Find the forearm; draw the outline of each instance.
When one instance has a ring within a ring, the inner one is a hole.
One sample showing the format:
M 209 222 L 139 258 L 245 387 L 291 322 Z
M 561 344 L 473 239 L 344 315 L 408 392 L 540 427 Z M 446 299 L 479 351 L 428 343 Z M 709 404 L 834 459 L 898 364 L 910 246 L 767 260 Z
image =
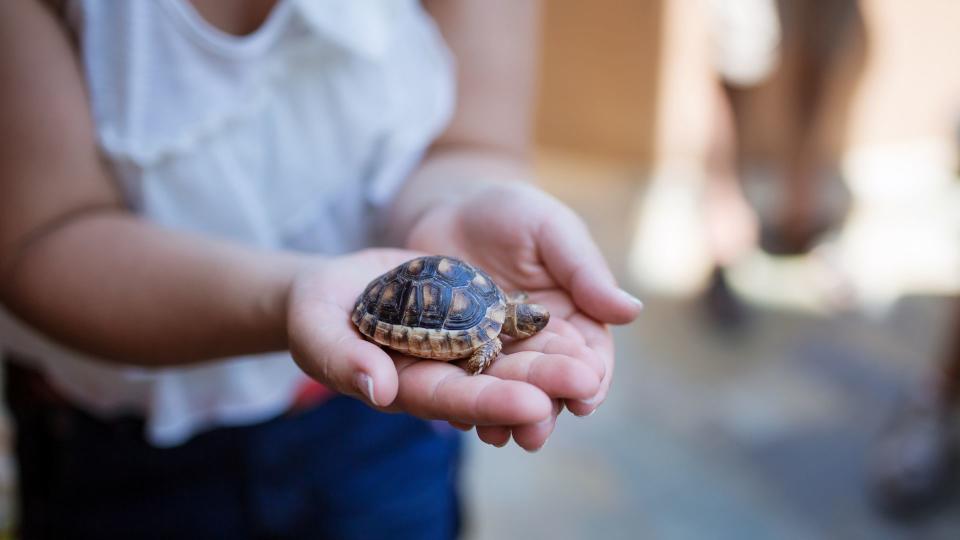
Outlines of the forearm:
M 540 3 L 535 1 L 515 2 L 511 0 L 430 0 L 424 4 L 436 21 L 451 51 L 457 59 L 457 108 L 446 130 L 435 143 L 418 169 L 407 181 L 388 213 L 388 227 L 393 241 L 403 241 L 411 229 L 429 209 L 447 207 L 452 200 L 463 199 L 493 184 L 531 180 L 533 176 L 530 163 L 532 123 L 535 97 L 539 33 Z
M 286 302 L 290 283 L 305 261 L 300 256 L 247 249 L 194 235 L 164 230 L 118 210 L 83 216 L 29 243 L 5 271 L 0 286 L 0 300 L 18 317 L 63 344 L 114 362 L 153 366 L 191 363 L 227 356 L 286 349 Z

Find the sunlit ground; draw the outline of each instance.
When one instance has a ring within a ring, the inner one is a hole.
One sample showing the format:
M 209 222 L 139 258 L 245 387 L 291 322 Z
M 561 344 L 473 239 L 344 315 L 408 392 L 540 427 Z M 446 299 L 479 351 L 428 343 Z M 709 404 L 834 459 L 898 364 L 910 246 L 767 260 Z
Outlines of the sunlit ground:
M 952 538 L 960 537 L 960 500 L 931 518 L 908 524 L 890 522 L 875 514 L 864 492 L 864 458 L 897 396 L 930 371 L 945 331 L 949 301 L 939 294 L 952 289 L 960 240 L 957 183 L 934 147 L 921 144 L 875 152 L 871 148 L 849 155 L 843 173 L 854 196 L 849 220 L 814 257 L 776 259 L 755 252 L 733 271 L 735 285 L 751 305 L 747 326 L 732 335 L 711 328 L 692 293 L 703 273 L 701 243 L 696 237 L 695 183 L 663 197 L 661 232 L 635 230 L 655 222 L 634 213 L 651 175 L 612 163 L 545 151 L 539 163 L 546 187 L 584 215 L 621 279 L 642 295 L 648 307 L 636 324 L 615 330 L 619 365 L 609 400 L 589 419 L 564 416 L 547 446 L 538 454 L 471 443 L 466 473 L 471 539 L 528 538 L 736 538 Z M 652 239 L 661 251 L 660 267 L 639 269 L 637 238 Z M 896 183 L 903 166 L 911 169 L 911 185 L 900 191 Z

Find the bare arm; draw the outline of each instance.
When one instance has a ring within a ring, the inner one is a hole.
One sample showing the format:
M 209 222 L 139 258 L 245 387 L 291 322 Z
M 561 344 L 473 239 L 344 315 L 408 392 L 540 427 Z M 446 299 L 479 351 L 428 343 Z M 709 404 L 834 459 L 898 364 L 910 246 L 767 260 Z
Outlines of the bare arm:
M 280 349 L 286 347 L 285 312 L 286 291 L 301 261 L 289 255 L 257 252 L 210 239 L 158 229 L 128 213 L 100 159 L 83 84 L 73 51 L 55 17 L 38 0 L 0 2 L 0 300 L 12 312 L 55 339 L 84 351 L 123 362 L 150 365 L 193 362 L 228 355 Z
M 533 179 L 529 161 L 539 49 L 540 0 L 425 0 L 424 5 L 436 21 L 457 62 L 457 108 L 449 127 L 434 143 L 423 163 L 407 182 L 396 200 L 391 212 L 392 230 L 405 235 L 424 212 L 444 200 L 462 197 L 466 192 L 487 187 L 490 183 Z

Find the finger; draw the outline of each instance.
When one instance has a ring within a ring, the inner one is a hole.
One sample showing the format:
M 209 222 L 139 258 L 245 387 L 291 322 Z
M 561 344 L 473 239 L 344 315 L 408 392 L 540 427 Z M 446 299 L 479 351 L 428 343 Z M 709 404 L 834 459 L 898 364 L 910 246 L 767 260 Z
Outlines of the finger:
M 612 367 L 614 360 L 614 348 L 612 335 L 608 326 L 594 319 L 579 313 L 575 313 L 567 319 L 574 327 L 576 327 L 583 337 L 587 346 L 598 354 L 608 368 Z M 605 377 L 609 377 L 613 373 L 608 373 Z
M 555 398 L 589 399 L 600 390 L 601 377 L 583 362 L 562 354 L 545 354 L 534 351 L 523 351 L 517 353 L 502 355 L 486 370 L 488 374 L 505 380 L 526 382 L 539 388 L 549 396 Z
M 607 397 L 614 372 L 615 359 L 614 354 L 613 339 L 608 327 L 582 314 L 573 314 L 569 320 L 583 335 L 589 348 L 593 350 L 604 363 L 606 367 L 606 371 L 596 394 L 590 398 L 583 400 L 568 400 L 566 404 L 568 409 L 577 416 L 587 416 L 593 413 Z
M 528 451 L 533 452 L 540 450 L 546 443 L 555 428 L 557 417 L 562 408 L 560 400 L 555 400 L 553 404 L 553 411 L 550 418 L 537 423 L 514 427 L 512 430 L 512 435 L 515 442 L 524 449 Z
M 585 344 L 585 340 L 583 336 L 576 327 L 564 319 L 559 317 L 555 317 L 550 320 L 545 330 L 575 341 L 580 344 Z
M 444 362 L 423 360 L 409 363 L 399 370 L 399 392 L 395 403 L 399 408 L 416 416 L 477 425 L 512 425 L 536 422 L 549 416 L 551 409 L 550 398 L 539 388 L 523 382 L 504 380 L 488 375 L 469 375 L 460 367 Z
M 576 331 L 577 339 L 573 339 L 547 331 L 543 331 L 529 338 L 511 343 L 504 348 L 505 353 L 510 354 L 521 352 L 536 352 L 554 355 L 563 355 L 580 361 L 594 372 L 599 379 L 605 375 L 606 365 L 597 353 L 587 346 L 584 339 L 580 333 Z
M 393 360 L 379 347 L 360 338 L 341 308 L 330 303 L 310 303 L 292 308 L 305 311 L 291 317 L 291 321 L 296 321 L 289 330 L 292 354 L 299 367 L 309 376 L 338 392 L 363 398 L 373 406 L 382 407 L 393 403 L 398 391 L 398 375 Z
M 503 447 L 510 441 L 511 431 L 509 427 L 501 426 L 477 426 L 477 436 L 485 443 L 498 447 Z
M 614 324 L 625 324 L 635 320 L 642 308 L 642 303 L 637 299 L 617 286 L 612 274 L 583 222 L 570 211 L 553 215 L 562 217 L 547 220 L 539 230 L 538 239 L 541 255 L 549 272 L 572 296 L 577 306 L 591 316 L 601 321 Z
M 461 431 L 467 432 L 473 429 L 474 425 L 470 424 L 453 421 L 448 421 L 449 425 L 454 428 Z
M 566 408 L 574 415 L 580 417 L 588 417 L 595 413 L 603 402 L 606 396 L 606 392 L 602 392 L 602 397 L 599 396 L 600 393 L 596 396 L 587 400 L 576 400 L 570 399 L 565 401 Z

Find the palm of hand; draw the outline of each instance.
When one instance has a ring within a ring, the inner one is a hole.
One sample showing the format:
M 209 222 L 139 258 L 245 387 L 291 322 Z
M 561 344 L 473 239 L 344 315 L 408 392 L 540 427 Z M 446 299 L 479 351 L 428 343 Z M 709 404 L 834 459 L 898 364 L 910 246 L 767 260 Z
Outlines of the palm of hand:
M 288 328 L 292 355 L 304 372 L 338 392 L 363 398 L 375 407 L 388 411 L 403 411 L 420 417 L 446 420 L 456 425 L 536 425 L 554 414 L 550 398 L 538 387 L 521 381 L 532 379 L 549 388 L 552 369 L 537 369 L 540 358 L 531 354 L 511 355 L 514 360 L 498 367 L 498 376 L 487 374 L 472 377 L 456 364 L 414 358 L 382 349 L 361 336 L 350 320 L 356 298 L 372 278 L 420 254 L 412 251 L 375 249 L 364 251 L 335 259 L 315 270 L 304 274 L 295 285 L 291 294 Z M 582 396 L 592 395 L 598 379 L 584 368 L 575 377 Z M 543 442 L 536 437 L 525 439 L 521 436 L 517 442 L 530 449 L 539 447 Z M 358 379 L 359 374 L 369 377 L 372 385 Z M 593 386 L 589 385 L 591 375 L 594 379 Z

